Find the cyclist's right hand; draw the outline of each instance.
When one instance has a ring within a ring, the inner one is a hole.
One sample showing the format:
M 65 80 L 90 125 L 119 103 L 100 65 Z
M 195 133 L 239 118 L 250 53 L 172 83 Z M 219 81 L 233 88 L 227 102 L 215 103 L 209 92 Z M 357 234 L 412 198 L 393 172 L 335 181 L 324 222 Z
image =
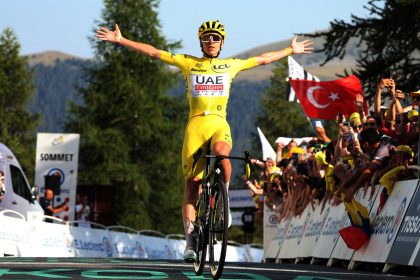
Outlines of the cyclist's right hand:
M 96 37 L 101 40 L 115 43 L 119 43 L 121 41 L 122 37 L 121 31 L 120 30 L 117 23 L 116 25 L 115 23 L 115 31 L 112 31 L 102 26 L 101 25 L 97 31 L 96 29 Z

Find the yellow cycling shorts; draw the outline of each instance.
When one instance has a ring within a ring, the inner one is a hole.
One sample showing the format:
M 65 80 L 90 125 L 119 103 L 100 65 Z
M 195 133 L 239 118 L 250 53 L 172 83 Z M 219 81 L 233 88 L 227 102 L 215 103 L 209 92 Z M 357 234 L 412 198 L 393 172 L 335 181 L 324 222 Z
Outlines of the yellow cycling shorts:
M 227 142 L 232 148 L 232 141 L 230 127 L 225 118 L 223 118 L 217 115 L 201 115 L 190 118 L 186 128 L 183 145 L 182 156 L 183 173 L 185 179 L 193 178 L 197 177 L 202 179 L 205 162 L 205 158 L 200 158 L 193 171 L 193 155 L 201 148 L 203 149 L 202 155 L 206 155 L 208 146 L 213 147 L 214 143 L 221 141 Z

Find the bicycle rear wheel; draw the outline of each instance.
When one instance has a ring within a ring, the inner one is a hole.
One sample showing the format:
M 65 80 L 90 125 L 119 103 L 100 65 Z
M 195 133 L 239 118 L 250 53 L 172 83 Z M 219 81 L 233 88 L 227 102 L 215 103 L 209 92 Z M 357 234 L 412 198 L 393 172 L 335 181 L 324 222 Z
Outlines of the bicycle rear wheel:
M 211 274 L 213 279 L 218 279 L 221 275 L 224 267 L 227 245 L 228 217 L 228 200 L 227 191 L 224 183 L 220 181 L 216 181 L 213 187 L 214 193 L 214 203 L 210 202 L 212 206 L 210 212 L 209 239 L 209 257 Z
M 194 229 L 195 251 L 197 255 L 197 259 L 194 263 L 194 271 L 197 276 L 201 275 L 203 272 L 206 259 L 207 255 L 208 233 L 208 227 L 205 220 L 207 199 L 206 198 L 206 194 L 202 193 L 197 204 L 196 215 L 196 223 Z
M 202 275 L 207 255 L 207 249 L 206 232 L 203 228 L 202 226 L 198 226 L 195 238 L 196 238 L 196 248 L 197 258 L 195 262 L 194 263 L 194 269 L 195 273 L 197 276 Z

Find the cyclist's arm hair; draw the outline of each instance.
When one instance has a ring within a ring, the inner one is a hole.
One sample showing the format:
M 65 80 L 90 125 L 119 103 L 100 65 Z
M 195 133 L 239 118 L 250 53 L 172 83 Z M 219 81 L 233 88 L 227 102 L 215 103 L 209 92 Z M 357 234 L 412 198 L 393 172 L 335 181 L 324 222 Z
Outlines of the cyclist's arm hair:
M 136 52 L 152 58 L 159 59 L 161 55 L 161 50 L 158 49 L 151 45 L 145 43 L 137 42 L 122 37 L 119 43 L 120 45 L 128 48 Z

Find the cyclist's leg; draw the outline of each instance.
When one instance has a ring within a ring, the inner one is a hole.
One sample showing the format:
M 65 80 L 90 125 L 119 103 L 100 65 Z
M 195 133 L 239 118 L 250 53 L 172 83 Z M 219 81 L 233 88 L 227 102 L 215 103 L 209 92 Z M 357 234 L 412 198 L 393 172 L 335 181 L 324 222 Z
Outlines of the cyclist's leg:
M 196 211 L 195 210 L 195 205 L 199 195 L 199 186 L 201 182 L 201 178 L 191 178 L 186 180 L 185 184 L 184 193 L 184 197 L 182 209 L 184 229 L 186 240 L 186 247 L 184 253 L 184 260 L 189 261 L 195 261 L 196 257 L 196 253 L 194 251 L 195 246 L 194 245 L 194 240 L 193 235 L 194 227 L 193 223 L 195 220 Z
M 217 155 L 222 155 L 229 156 L 232 148 L 232 141 L 230 127 L 225 119 L 219 119 L 217 124 L 218 128 L 214 133 L 212 137 L 211 147 L 214 154 Z M 223 168 L 224 180 L 228 190 L 232 169 L 231 164 L 229 159 L 225 159 L 220 162 Z
M 194 155 L 203 145 L 201 136 L 200 135 L 198 119 L 193 118 L 189 122 L 186 129 L 183 147 L 182 158 L 183 170 L 185 181 L 184 196 L 182 209 L 183 221 L 186 239 L 186 249 L 184 253 L 185 260 L 192 261 L 195 257 L 193 252 L 194 242 L 192 233 L 194 229 L 193 223 L 195 220 L 195 205 L 199 195 L 200 185 L 204 167 L 205 160 L 204 158 L 200 159 L 193 170 L 193 159 Z
M 229 156 L 232 148 L 232 141 L 231 137 L 230 128 L 226 120 L 219 123 L 219 128 L 214 134 L 212 138 L 212 142 L 211 144 L 212 150 L 214 154 L 219 155 Z M 232 170 L 231 164 L 229 159 L 225 159 L 221 161 L 224 177 L 223 179 L 226 187 L 226 191 L 228 191 Z M 229 200 L 227 200 L 229 213 L 228 214 L 228 227 L 230 227 L 232 222 L 231 212 L 230 214 Z
M 224 141 L 219 141 L 215 142 L 212 148 L 215 155 L 219 155 L 230 156 L 231 146 L 228 142 Z M 232 170 L 231 164 L 229 159 L 225 159 L 221 161 L 221 163 L 223 170 L 224 180 L 226 184 L 227 188 L 230 181 Z

